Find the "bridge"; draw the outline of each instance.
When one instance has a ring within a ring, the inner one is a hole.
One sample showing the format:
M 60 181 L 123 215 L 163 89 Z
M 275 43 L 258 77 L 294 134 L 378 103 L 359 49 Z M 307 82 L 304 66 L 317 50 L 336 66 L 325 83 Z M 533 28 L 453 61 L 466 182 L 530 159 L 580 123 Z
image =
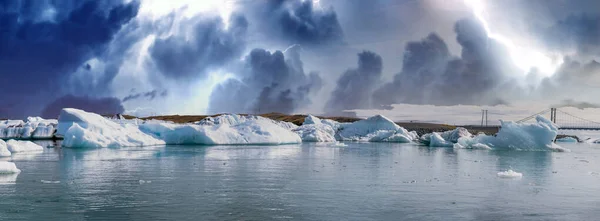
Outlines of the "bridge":
M 525 118 L 514 121 L 520 123 L 531 123 L 535 122 L 535 117 L 539 115 L 551 120 L 554 123 L 559 126 L 559 129 L 564 130 L 600 130 L 600 122 L 592 120 L 586 119 L 582 117 L 569 113 L 558 108 L 550 108 L 541 111 Z M 482 126 L 487 126 L 487 121 L 488 110 L 482 110 Z

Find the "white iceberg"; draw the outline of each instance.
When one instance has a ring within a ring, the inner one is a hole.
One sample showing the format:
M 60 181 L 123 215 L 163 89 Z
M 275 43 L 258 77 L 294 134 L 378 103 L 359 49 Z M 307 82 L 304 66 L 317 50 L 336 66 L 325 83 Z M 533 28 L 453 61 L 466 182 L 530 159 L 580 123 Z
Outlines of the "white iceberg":
M 394 142 L 407 143 L 415 140 L 419 137 L 415 131 L 410 132 L 394 123 L 393 121 L 381 115 L 377 115 L 367 119 L 348 124 L 341 124 L 339 129 L 336 135 L 336 139 L 340 141 L 351 141 L 374 142 Z
M 0 161 L 0 174 L 9 174 L 18 173 L 22 171 L 20 170 L 19 170 L 13 162 L 8 162 Z
M 499 132 L 495 136 L 491 136 L 480 134 L 473 138 L 463 137 L 459 138 L 457 147 L 462 148 L 473 148 L 488 147 L 494 149 L 534 150 L 543 150 L 566 151 L 570 151 L 559 146 L 553 142 L 557 136 L 558 130 L 557 126 L 543 117 L 538 116 L 536 117 L 537 123 L 532 124 L 524 123 L 517 123 L 510 121 L 501 121 L 501 127 Z
M 303 142 L 336 142 L 335 136 L 336 130 L 335 131 L 331 125 L 337 123 L 328 122 L 328 124 L 323 123 L 320 119 L 309 114 L 305 119 L 303 125 L 291 130 L 300 136 Z
M 248 144 L 271 145 L 301 143 L 301 138 L 290 129 L 298 126 L 288 124 L 276 121 L 266 118 L 258 116 L 245 116 L 230 114 L 207 118 L 195 124 L 177 124 L 161 121 L 148 121 L 139 125 L 140 129 L 145 132 L 165 141 L 168 144 L 187 144 L 210 145 L 235 144 Z
M 48 120 L 38 117 L 28 117 L 27 122 L 20 120 L 10 120 L 0 121 L 0 138 L 5 139 L 45 139 L 52 138 L 57 124 L 57 120 L 52 119 Z
M 438 132 L 428 133 L 421 136 L 420 141 L 426 145 L 433 147 L 453 147 L 458 141 L 461 137 L 465 137 L 470 138 L 473 136 L 466 128 L 458 127 L 453 130 L 447 131 L 440 133 Z
M 524 175 L 522 173 L 516 172 L 512 170 L 509 169 L 509 170 L 497 173 L 497 176 L 501 178 L 520 178 Z
M 150 135 L 146 134 L 139 130 L 137 125 L 125 123 L 121 124 L 116 123 L 99 115 L 72 108 L 66 108 L 61 111 L 58 123 L 57 134 L 62 135 L 64 138 L 62 145 L 66 147 L 79 148 L 119 147 L 138 146 L 165 145 L 164 141 L 157 139 Z
M 575 138 L 571 137 L 564 137 L 562 138 L 556 139 L 556 142 L 573 143 L 577 143 L 579 141 Z
M 12 155 L 10 151 L 8 149 L 7 145 L 5 141 L 0 139 L 0 157 L 8 157 Z
M 30 141 L 29 141 L 10 140 L 6 142 L 6 144 L 7 150 L 11 152 L 11 153 L 26 152 L 37 152 L 42 151 L 45 149 L 43 147 Z

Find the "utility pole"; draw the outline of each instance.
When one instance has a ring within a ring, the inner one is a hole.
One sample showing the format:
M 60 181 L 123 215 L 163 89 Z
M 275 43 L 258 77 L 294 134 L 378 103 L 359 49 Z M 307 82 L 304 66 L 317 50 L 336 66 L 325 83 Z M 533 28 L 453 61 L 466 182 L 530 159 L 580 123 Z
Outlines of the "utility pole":
M 488 110 L 485 110 L 485 125 L 487 128 L 488 124 Z
M 482 110 L 481 121 L 481 127 L 485 126 L 484 125 L 484 120 L 485 110 Z

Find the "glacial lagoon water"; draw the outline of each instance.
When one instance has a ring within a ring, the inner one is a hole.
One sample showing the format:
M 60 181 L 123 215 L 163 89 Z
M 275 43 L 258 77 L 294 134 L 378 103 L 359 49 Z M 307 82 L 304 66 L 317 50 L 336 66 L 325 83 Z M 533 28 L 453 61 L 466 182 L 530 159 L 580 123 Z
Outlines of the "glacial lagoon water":
M 411 144 L 369 143 L 347 143 L 346 148 L 327 144 L 306 144 L 274 146 L 181 146 L 80 150 L 60 148 L 49 148 L 40 153 L 18 154 L 0 160 L 13 161 L 23 171 L 17 175 L 0 175 L 0 220 L 300 220 L 597 220 L 600 214 L 600 145 L 580 144 L 561 144 L 573 151 L 568 153 L 544 152 L 472 150 L 445 148 L 433 148 Z M 498 178 L 497 173 L 510 169 L 524 174 L 522 178 Z

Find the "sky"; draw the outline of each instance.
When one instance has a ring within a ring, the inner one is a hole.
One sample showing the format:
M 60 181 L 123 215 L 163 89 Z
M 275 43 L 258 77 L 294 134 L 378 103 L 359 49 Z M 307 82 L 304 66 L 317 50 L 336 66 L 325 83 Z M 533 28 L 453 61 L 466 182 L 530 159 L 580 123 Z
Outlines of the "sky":
M 523 110 L 518 114 L 535 113 L 536 108 L 556 105 L 595 108 L 600 91 L 600 1 L 593 0 L 257 0 L 0 0 L 0 118 L 21 119 L 31 115 L 55 119 L 62 108 L 72 107 L 103 114 L 123 113 L 139 116 L 174 114 L 262 113 L 270 112 L 344 115 L 354 109 L 358 116 L 364 113 L 388 113 L 397 117 L 409 110 L 421 114 L 425 109 L 469 107 Z

